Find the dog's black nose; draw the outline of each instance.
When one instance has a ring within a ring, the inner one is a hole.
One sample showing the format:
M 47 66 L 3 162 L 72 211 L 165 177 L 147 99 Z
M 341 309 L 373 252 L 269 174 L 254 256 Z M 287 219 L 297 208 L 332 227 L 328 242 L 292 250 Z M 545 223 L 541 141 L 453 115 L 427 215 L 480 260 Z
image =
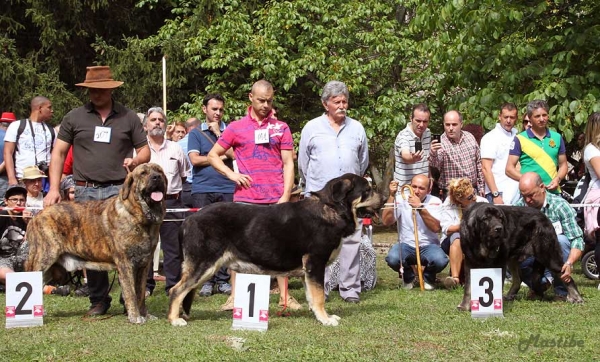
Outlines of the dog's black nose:
M 494 232 L 499 233 L 502 231 L 503 227 L 501 226 L 495 226 L 494 228 Z
M 151 177 L 152 180 L 155 181 L 160 179 L 160 175 L 158 174 L 153 174 Z

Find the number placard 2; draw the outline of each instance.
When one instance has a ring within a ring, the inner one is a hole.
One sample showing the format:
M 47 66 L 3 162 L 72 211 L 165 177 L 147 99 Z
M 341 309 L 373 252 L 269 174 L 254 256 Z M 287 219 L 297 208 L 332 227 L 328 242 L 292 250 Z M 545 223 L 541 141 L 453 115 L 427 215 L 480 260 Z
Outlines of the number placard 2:
M 484 268 L 480 269 L 471 269 L 470 283 L 471 285 L 471 316 L 476 318 L 495 317 L 503 317 L 502 272 L 502 268 Z
M 5 308 L 6 328 L 22 327 L 39 326 L 43 325 L 43 318 L 44 312 L 42 286 L 42 272 L 15 272 L 6 274 L 6 304 Z
M 265 331 L 268 329 L 269 303 L 270 276 L 266 275 L 247 274 L 237 273 L 235 283 L 235 293 L 232 329 L 241 329 Z

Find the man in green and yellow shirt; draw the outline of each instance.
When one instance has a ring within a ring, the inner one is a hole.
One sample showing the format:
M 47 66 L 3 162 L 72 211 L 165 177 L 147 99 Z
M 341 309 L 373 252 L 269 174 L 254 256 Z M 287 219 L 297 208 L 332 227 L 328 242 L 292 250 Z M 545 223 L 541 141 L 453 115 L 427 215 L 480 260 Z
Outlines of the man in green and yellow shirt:
M 542 100 L 533 100 L 527 106 L 527 113 L 532 126 L 528 129 L 515 136 L 510 148 L 508 161 L 506 167 L 506 175 L 519 182 L 522 174 L 529 172 L 535 172 L 540 176 L 548 191 L 556 194 L 560 193 L 559 182 L 566 177 L 568 170 L 565 143 L 561 135 L 548 129 L 548 104 Z M 516 166 L 519 161 L 521 167 L 519 171 Z

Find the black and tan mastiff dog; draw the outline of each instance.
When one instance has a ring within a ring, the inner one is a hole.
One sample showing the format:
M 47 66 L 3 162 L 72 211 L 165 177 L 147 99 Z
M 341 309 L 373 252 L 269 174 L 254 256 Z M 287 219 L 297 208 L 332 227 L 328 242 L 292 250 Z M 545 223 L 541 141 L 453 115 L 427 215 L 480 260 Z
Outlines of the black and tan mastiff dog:
M 145 287 L 148 268 L 158 242 L 159 230 L 166 211 L 164 199 L 166 193 L 167 181 L 161 167 L 155 164 L 143 164 L 136 167 L 127 177 L 119 194 L 106 200 L 78 202 L 62 202 L 44 209 L 29 223 L 26 236 L 29 247 L 29 256 L 25 268 L 29 271 L 48 271 L 55 263 L 62 265 L 68 272 L 83 268 L 97 270 L 111 270 L 117 268 L 129 321 L 133 323 L 144 323 L 148 315 L 145 305 Z
M 471 293 L 470 288 L 470 268 L 501 268 L 504 276 L 507 266 L 512 275 L 512 285 L 506 297 L 507 300 L 514 300 L 521 284 L 520 269 L 520 262 L 530 256 L 534 256 L 536 261 L 533 266 L 532 281 L 532 288 L 537 296 L 542 296 L 544 292 L 540 279 L 545 269 L 549 269 L 555 279 L 560 278 L 563 264 L 562 254 L 554 228 L 549 219 L 540 211 L 531 207 L 501 206 L 484 203 L 476 203 L 464 212 L 460 228 L 460 240 L 465 262 L 465 284 L 463 301 L 459 304 L 458 309 L 466 311 L 470 310 Z M 582 303 L 582 299 L 572 278 L 569 283 L 565 283 L 568 291 L 567 300 L 573 303 Z
M 382 204 L 382 197 L 373 191 L 364 178 L 351 174 L 346 174 L 328 182 L 322 190 L 299 202 L 278 204 L 266 207 L 262 206 L 231 203 L 218 203 L 209 205 L 185 220 L 180 230 L 180 237 L 183 256 L 181 281 L 171 289 L 168 319 L 173 326 L 186 326 L 196 288 L 207 280 L 223 265 L 239 272 L 274 275 L 286 275 L 292 271 L 303 270 L 307 302 L 321 324 L 336 326 L 340 318 L 334 315 L 328 315 L 324 308 L 324 274 L 327 263 L 335 259 L 340 248 L 342 239 L 354 233 L 357 227 L 357 218 L 373 214 Z M 182 303 L 185 315 L 180 319 L 180 307 Z

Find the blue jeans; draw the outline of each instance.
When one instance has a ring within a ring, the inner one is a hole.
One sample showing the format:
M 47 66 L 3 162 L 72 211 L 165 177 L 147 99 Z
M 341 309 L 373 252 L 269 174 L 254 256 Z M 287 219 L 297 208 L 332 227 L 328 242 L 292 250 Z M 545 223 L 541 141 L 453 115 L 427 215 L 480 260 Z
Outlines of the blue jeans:
M 530 289 L 532 286 L 532 276 L 533 270 L 532 266 L 534 262 L 534 257 L 529 257 L 520 264 L 521 274 L 522 280 Z M 562 257 L 563 263 L 567 261 L 570 253 L 571 247 L 570 243 L 567 237 L 561 234 L 562 235 L 558 235 L 558 240 L 562 253 Z M 554 288 L 555 295 L 560 296 L 566 296 L 567 292 L 566 288 L 564 284 L 560 278 L 554 278 L 553 284 Z M 541 279 L 541 283 L 545 283 L 549 279 L 547 278 L 552 278 L 550 271 L 546 269 Z
M 431 244 L 429 245 L 420 246 L 421 265 L 425 267 L 423 275 L 425 280 L 428 284 L 434 284 L 437 273 L 441 272 L 447 265 L 449 261 L 447 256 L 439 245 Z M 416 265 L 416 248 L 403 243 L 399 244 L 397 243 L 392 246 L 385 259 L 388 265 L 395 271 L 399 271 L 400 265 L 400 245 L 402 254 L 402 263 L 404 267 L 404 271 L 403 276 L 404 282 L 410 283 L 414 280 L 415 274 L 410 265 Z

